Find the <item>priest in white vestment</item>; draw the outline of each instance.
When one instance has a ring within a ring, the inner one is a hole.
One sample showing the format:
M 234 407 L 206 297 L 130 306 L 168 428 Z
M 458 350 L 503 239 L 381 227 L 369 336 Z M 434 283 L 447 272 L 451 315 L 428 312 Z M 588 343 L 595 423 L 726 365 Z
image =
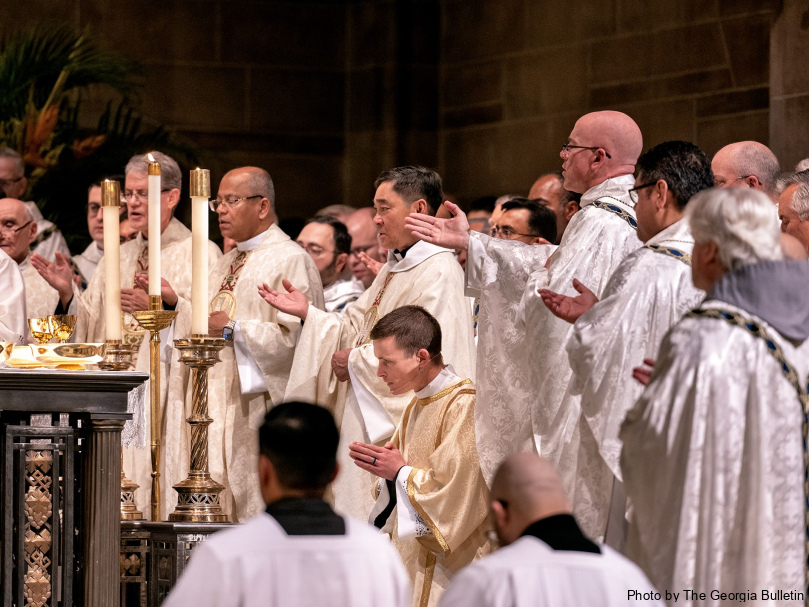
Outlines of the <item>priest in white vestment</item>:
M 137 347 L 135 370 L 149 372 L 149 335 L 131 316 L 132 311 L 148 309 L 147 281 L 148 265 L 148 160 L 145 154 L 132 158 L 127 165 L 124 193 L 128 205 L 130 222 L 139 233 L 135 239 L 123 244 L 120 251 L 121 306 L 122 340 Z M 164 307 L 174 309 L 180 297 L 190 298 L 192 244 L 191 231 L 173 216 L 180 197 L 182 178 L 179 167 L 173 159 L 159 152 L 150 152 L 161 165 L 161 261 Z M 105 315 L 105 291 L 106 269 L 102 263 L 84 293 L 73 284 L 73 273 L 64 257 L 57 257 L 57 264 L 36 255 L 32 258 L 42 276 L 59 291 L 61 307 L 78 316 L 73 342 L 104 342 L 106 338 Z M 133 419 L 124 428 L 124 469 L 128 477 L 141 487 L 135 491 L 135 500 L 139 509 L 148 517 L 151 491 L 151 453 L 146 447 L 150 423 L 151 409 L 148 390 L 144 408 L 133 411 Z M 164 447 L 177 438 L 165 435 L 166 417 L 165 404 L 169 381 L 168 371 L 172 349 L 173 330 L 171 326 L 161 333 L 161 409 L 163 413 Z M 209 241 L 209 263 L 212 267 L 221 256 L 221 250 Z M 165 519 L 175 506 L 163 498 L 161 518 Z M 161 453 L 161 471 L 165 468 L 166 448 Z M 160 482 L 166 496 L 164 475 Z
M 621 464 L 626 491 L 631 507 L 627 551 L 661 591 L 688 589 L 706 593 L 705 600 L 679 601 L 677 605 L 737 605 L 737 598 L 710 594 L 752 591 L 763 605 L 763 591 L 779 593 L 777 605 L 804 605 L 806 548 L 805 492 L 807 408 L 806 384 L 808 365 L 806 340 L 809 335 L 809 269 L 804 261 L 783 261 L 778 226 L 769 197 L 750 188 L 703 191 L 690 201 L 686 213 L 695 242 L 691 258 L 694 284 L 708 293 L 707 300 L 672 328 L 663 341 L 648 385 L 623 424 Z
M 327 410 L 307 403 L 289 402 L 277 406 L 267 414 L 259 431 L 260 455 L 258 462 L 260 492 L 267 509 L 245 524 L 215 534 L 194 548 L 188 566 L 163 604 L 167 607 L 406 607 L 410 604 L 410 585 L 400 559 L 386 537 L 364 523 L 336 514 L 323 498 L 327 486 L 338 473 L 336 454 L 339 438 L 334 419 Z
M 458 575 L 443 596 L 438 607 L 622 607 L 627 604 L 662 607 L 661 596 L 636 565 L 607 546 L 593 542 L 579 528 L 563 489 L 559 475 L 548 461 L 527 452 L 508 457 L 497 471 L 492 484 L 491 511 L 501 548 L 493 554 L 473 564 Z
M 59 300 L 58 292 L 41 277 L 30 262 L 30 244 L 36 239 L 37 225 L 26 204 L 22 201 L 10 198 L 0 199 L 0 248 L 19 265 L 25 287 L 25 307 L 28 318 L 43 318 L 55 313 Z
M 378 374 L 394 395 L 413 388 L 415 394 L 405 411 L 391 441 L 382 446 L 357 442 L 350 445 L 351 456 L 357 466 L 379 478 L 374 491 L 377 499 L 368 521 L 390 534 L 414 585 L 413 607 L 435 606 L 444 590 L 458 571 L 492 550 L 488 536 L 488 492 L 477 458 L 474 428 L 475 388 L 472 382 L 457 375 L 451 365 L 445 364 L 441 352 L 442 331 L 437 321 L 420 306 L 403 306 L 382 317 L 371 332 L 374 351 L 379 361 Z
M 283 400 L 296 342 L 301 329 L 300 320 L 267 305 L 258 294 L 257 285 L 268 284 L 279 290 L 284 277 L 294 281 L 316 309 L 323 309 L 323 296 L 317 269 L 313 260 L 276 225 L 274 184 L 269 173 L 259 167 L 243 167 L 228 172 L 220 182 L 217 198 L 212 204 L 218 214 L 221 233 L 237 242 L 237 247 L 218 260 L 209 275 L 210 314 L 208 324 L 210 337 L 225 337 L 226 345 L 219 355 L 220 361 L 208 371 L 208 416 L 214 420 L 208 430 L 208 459 L 211 476 L 227 489 L 220 497 L 224 511 L 235 521 L 246 521 L 264 508 L 259 492 L 257 431 L 266 413 Z M 187 419 L 192 413 L 193 392 L 190 369 L 179 361 L 179 351 L 175 351 L 172 359 L 165 434 L 173 439 L 166 446 L 166 493 L 169 504 L 176 504 L 176 492 L 170 487 L 186 478 L 190 459 L 190 446 Z M 174 333 L 176 338 L 191 336 L 191 301 L 186 297 L 180 297 Z
M 579 397 L 566 397 L 571 371 L 565 348 L 573 326 L 553 316 L 542 303 L 537 289 L 544 287 L 563 294 L 576 294 L 571 282 L 575 277 L 600 297 L 613 271 L 629 253 L 641 246 L 636 233 L 637 225 L 629 189 L 634 186 L 633 169 L 642 148 L 642 136 L 633 119 L 617 111 L 588 113 L 578 120 L 561 152 L 566 189 L 582 193 L 581 210 L 574 214 L 557 249 L 543 265 L 537 264 L 548 252 L 503 240 L 486 240 L 484 248 L 474 248 L 470 252 L 485 250 L 486 260 L 471 262 L 489 268 L 481 299 L 481 308 L 490 319 L 491 326 L 478 334 L 478 368 L 482 375 L 478 382 L 477 437 L 483 473 L 489 481 L 503 457 L 520 450 L 533 450 L 550 459 L 558 468 L 568 491 L 573 487 L 578 436 Z M 407 224 L 424 240 L 444 246 L 467 249 L 469 238 L 484 239 L 478 235 L 469 236 L 466 219 L 459 214 L 449 220 L 413 216 Z M 498 315 L 497 309 L 507 310 L 507 314 Z M 506 356 L 503 351 L 517 349 Z
M 10 342 L 17 346 L 25 343 L 28 332 L 24 282 L 18 264 L 0 248 L 0 341 Z M 0 232 L 5 229 L 0 225 Z
M 442 194 L 440 175 L 421 167 L 403 167 L 384 172 L 377 180 L 374 204 L 376 211 L 375 220 L 382 246 L 389 250 L 388 260 L 368 290 L 341 317 L 315 309 L 290 285 L 291 293 L 279 295 L 275 289 L 265 293 L 265 299 L 281 310 L 305 319 L 296 350 L 286 396 L 330 406 L 340 424 L 343 443 L 339 455 L 344 471 L 333 488 L 335 506 L 338 511 L 362 520 L 366 520 L 373 505 L 371 490 L 374 480 L 371 475 L 353 465 L 348 455 L 348 445 L 354 441 L 383 444 L 390 439 L 406 406 L 413 398 L 412 388 L 400 395 L 391 395 L 384 382 L 376 376 L 378 363 L 369 340 L 370 331 L 380 317 L 403 305 L 420 305 L 437 319 L 445 336 L 444 354 L 455 366 L 459 376 L 474 379 L 474 347 L 471 310 L 463 294 L 463 273 L 452 251 L 417 240 L 405 227 L 405 219 L 410 212 L 426 212 L 429 203 L 434 209 L 440 205 Z
M 621 481 L 619 461 L 621 445 L 618 435 L 624 417 L 640 395 L 643 386 L 632 379 L 632 371 L 647 359 L 654 359 L 663 336 L 687 311 L 695 307 L 706 295 L 692 284 L 690 263 L 693 240 L 684 213 L 688 200 L 700 190 L 713 187 L 710 159 L 696 146 L 688 142 L 670 141 L 655 146 L 639 158 L 636 184 L 632 191 L 637 218 L 639 238 L 645 245 L 629 255 L 614 272 L 600 299 L 578 282 L 577 290 L 582 293 L 575 298 L 541 290 L 543 301 L 553 314 L 575 325 L 566 349 L 573 372 L 567 392 L 581 397 L 580 441 L 574 489 L 568 493 L 576 516 L 586 534 L 600 541 L 606 534 L 611 494 L 615 496 L 614 515 L 610 517 L 609 544 L 620 550 L 624 537 L 624 502 L 620 485 L 613 488 L 614 480 Z
M 81 254 L 73 256 L 73 261 L 78 269 L 85 284 L 89 284 L 104 254 L 103 225 L 103 220 L 101 207 L 102 199 L 100 182 L 96 182 L 90 186 L 88 193 L 87 216 L 88 232 L 93 241 Z M 121 237 L 122 242 L 126 241 L 122 230 Z M 122 214 L 125 212 L 125 208 L 121 208 Z M 109 178 L 117 180 L 118 176 Z

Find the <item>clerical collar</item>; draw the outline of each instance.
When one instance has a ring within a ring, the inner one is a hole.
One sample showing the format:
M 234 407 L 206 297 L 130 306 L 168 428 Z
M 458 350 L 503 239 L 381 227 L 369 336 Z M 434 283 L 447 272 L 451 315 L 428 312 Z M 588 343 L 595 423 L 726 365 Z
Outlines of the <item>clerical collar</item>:
M 597 200 L 604 198 L 612 198 L 633 209 L 634 205 L 629 195 L 629 189 L 634 186 L 635 180 L 633 174 L 628 174 L 610 178 L 586 191 L 582 195 L 579 208 L 583 208 Z
M 462 380 L 455 372 L 452 365 L 446 365 L 436 377 L 426 386 L 420 390 L 415 392 L 416 397 L 420 399 L 428 398 L 440 392 L 450 385 Z
M 238 251 L 243 252 L 254 250 L 258 248 L 269 231 L 269 227 L 268 229 L 249 239 L 243 242 L 237 243 L 237 247 Z
M 690 253 L 693 248 L 694 241 L 690 231 L 690 227 L 688 221 L 683 218 L 665 228 L 648 240 L 645 244 L 665 244 L 684 251 Z
M 521 537 L 529 536 L 536 537 L 548 545 L 554 550 L 601 553 L 600 548 L 583 534 L 574 517 L 569 514 L 561 514 L 544 518 L 529 525 L 521 535 Z
M 346 529 L 345 520 L 334 512 L 330 506 L 323 500 L 315 498 L 286 498 L 267 505 L 266 512 L 273 517 L 288 535 L 295 536 L 302 536 L 345 535 Z
M 396 257 L 397 261 L 402 261 L 406 256 L 407 252 L 411 250 L 416 243 L 414 243 L 401 250 L 397 249 L 393 249 L 393 255 Z
M 424 241 L 419 241 L 406 249 L 407 255 L 406 259 L 390 250 L 388 252 L 388 268 L 390 272 L 394 273 L 407 271 L 417 266 L 434 255 L 441 253 L 453 253 L 448 249 L 442 248 Z

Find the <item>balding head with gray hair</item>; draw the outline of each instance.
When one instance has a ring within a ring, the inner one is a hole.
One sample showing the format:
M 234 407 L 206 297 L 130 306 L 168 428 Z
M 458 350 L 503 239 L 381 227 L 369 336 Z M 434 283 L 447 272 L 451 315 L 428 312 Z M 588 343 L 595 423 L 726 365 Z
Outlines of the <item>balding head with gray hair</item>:
M 712 159 L 712 169 L 714 173 L 716 187 L 749 187 L 763 191 L 774 200 L 776 196 L 777 179 L 780 173 L 780 167 L 777 157 L 767 146 L 755 141 L 744 141 L 730 144 L 719 150 Z
M 160 165 L 161 173 L 161 185 L 163 189 L 182 189 L 182 176 L 180 168 L 178 164 L 174 159 L 163 153 L 157 151 L 153 151 L 146 154 L 133 156 L 126 165 L 125 174 L 136 173 L 144 175 L 148 173 L 148 166 L 150 161 L 148 157 L 149 153 Z
M 20 176 L 24 175 L 24 162 L 20 154 L 15 150 L 11 148 L 4 146 L 0 146 L 0 158 L 7 158 L 12 159 L 16 166 Z
M 797 214 L 801 221 L 805 221 L 809 220 L 809 169 L 800 171 L 779 179 L 777 190 L 780 195 L 791 186 L 796 185 L 797 187 L 791 197 L 790 206 Z

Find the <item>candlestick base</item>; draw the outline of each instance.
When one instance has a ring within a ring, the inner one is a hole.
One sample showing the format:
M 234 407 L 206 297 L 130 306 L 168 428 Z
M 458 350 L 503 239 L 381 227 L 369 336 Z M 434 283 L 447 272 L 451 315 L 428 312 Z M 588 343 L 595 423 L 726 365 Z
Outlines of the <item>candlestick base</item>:
M 136 351 L 135 344 L 123 344 L 121 340 L 107 340 L 103 348 L 104 356 L 103 360 L 96 365 L 101 369 L 111 371 L 123 371 L 129 369 L 133 364 L 133 357 Z
M 121 520 L 143 520 L 143 513 L 137 509 L 134 498 L 135 491 L 140 486 L 126 477 L 123 466 L 123 449 L 122 447 L 121 460 L 121 497 L 120 516 Z
M 174 511 L 169 516 L 169 521 L 200 522 L 228 522 L 228 517 L 223 511 L 219 496 L 224 489 L 222 485 L 212 479 L 208 469 L 208 427 L 213 421 L 208 415 L 208 393 L 207 370 L 219 361 L 219 351 L 224 347 L 225 339 L 194 335 L 190 338 L 174 340 L 175 347 L 181 352 L 180 360 L 192 369 L 193 397 L 192 415 L 187 420 L 191 428 L 191 441 L 190 470 L 187 478 L 173 487 L 178 493 L 178 502 Z

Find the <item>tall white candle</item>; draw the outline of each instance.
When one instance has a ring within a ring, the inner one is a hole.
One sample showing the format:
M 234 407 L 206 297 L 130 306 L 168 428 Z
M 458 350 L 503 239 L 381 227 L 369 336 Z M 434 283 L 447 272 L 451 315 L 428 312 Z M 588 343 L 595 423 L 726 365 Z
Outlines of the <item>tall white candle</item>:
M 210 170 L 196 168 L 190 172 L 190 191 L 192 203 L 192 335 L 208 335 L 208 311 L 209 305 L 208 282 L 208 241 L 209 237 L 208 212 L 208 203 L 210 195 Z
M 102 184 L 102 203 L 105 270 L 106 274 L 105 285 L 105 308 L 106 340 L 122 340 L 121 312 L 120 245 L 119 220 L 120 216 L 120 185 L 118 181 L 105 180 Z
M 161 168 L 159 163 L 155 161 L 152 155 L 148 154 L 149 163 L 148 168 L 148 295 L 161 295 L 161 197 Z

